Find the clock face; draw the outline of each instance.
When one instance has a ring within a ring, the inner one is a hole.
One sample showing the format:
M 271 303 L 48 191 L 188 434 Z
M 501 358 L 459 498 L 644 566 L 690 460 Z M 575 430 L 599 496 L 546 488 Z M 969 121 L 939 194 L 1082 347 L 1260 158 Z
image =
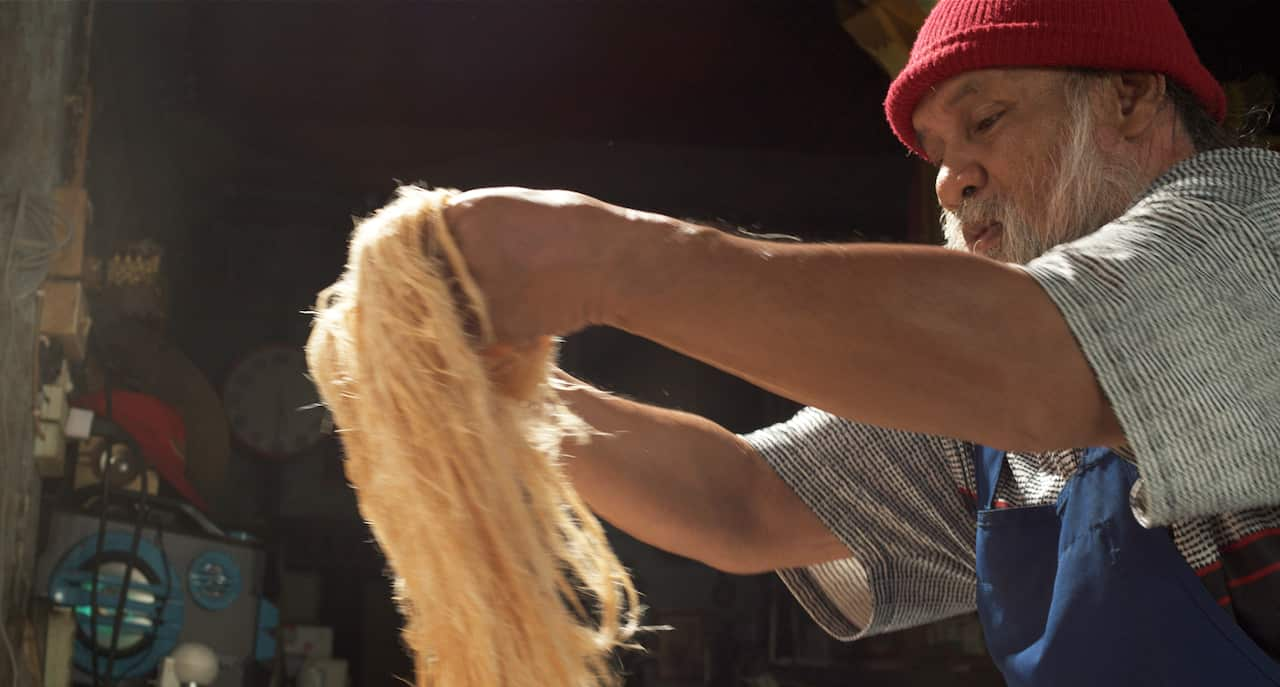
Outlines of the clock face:
M 298 453 L 315 445 L 327 431 L 328 416 L 321 404 L 317 390 L 307 375 L 305 357 L 302 350 L 281 345 L 264 347 L 249 354 L 234 367 L 225 385 L 223 397 L 224 405 L 232 432 L 238 440 L 257 453 L 272 457 L 285 457 Z

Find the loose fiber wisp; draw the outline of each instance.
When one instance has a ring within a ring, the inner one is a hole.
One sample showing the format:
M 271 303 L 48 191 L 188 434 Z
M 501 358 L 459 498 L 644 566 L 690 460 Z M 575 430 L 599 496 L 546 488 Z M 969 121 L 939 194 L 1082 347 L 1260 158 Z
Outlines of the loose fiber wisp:
M 475 288 L 441 213 L 452 192 L 404 186 L 391 203 L 355 227 L 344 274 L 320 296 L 306 355 L 311 373 L 334 416 L 346 454 L 345 468 L 361 509 L 396 576 L 396 596 L 406 621 L 403 636 L 414 657 L 417 685 L 448 687 L 579 687 L 617 684 L 612 651 L 628 644 L 636 628 L 639 605 L 629 576 L 610 549 L 600 524 L 565 479 L 559 462 L 561 445 L 571 434 L 584 441 L 589 430 L 558 402 L 547 381 L 553 364 L 550 344 L 531 350 L 494 354 L 484 296 Z

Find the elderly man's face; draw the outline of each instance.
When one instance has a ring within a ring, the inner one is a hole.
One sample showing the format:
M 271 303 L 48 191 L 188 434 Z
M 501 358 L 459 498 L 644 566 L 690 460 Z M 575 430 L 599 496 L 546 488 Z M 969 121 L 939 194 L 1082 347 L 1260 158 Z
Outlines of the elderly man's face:
M 948 245 L 1004 261 L 1025 263 L 1057 244 L 1084 236 L 1123 213 L 1144 187 L 1137 162 L 1105 145 L 1112 137 L 1096 126 L 1087 99 L 1068 97 L 1067 72 L 1053 70 L 1003 69 L 970 72 L 948 80 L 922 101 L 912 120 L 928 158 L 939 166 L 936 186 Z

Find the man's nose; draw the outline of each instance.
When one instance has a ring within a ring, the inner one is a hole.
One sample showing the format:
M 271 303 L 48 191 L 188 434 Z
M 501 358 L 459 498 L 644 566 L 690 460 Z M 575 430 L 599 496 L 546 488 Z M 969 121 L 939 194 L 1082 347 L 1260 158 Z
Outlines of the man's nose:
M 985 169 L 973 159 L 961 159 L 945 163 L 940 167 L 936 180 L 935 190 L 940 204 L 944 209 L 954 212 L 967 200 L 974 197 L 985 187 L 987 180 Z

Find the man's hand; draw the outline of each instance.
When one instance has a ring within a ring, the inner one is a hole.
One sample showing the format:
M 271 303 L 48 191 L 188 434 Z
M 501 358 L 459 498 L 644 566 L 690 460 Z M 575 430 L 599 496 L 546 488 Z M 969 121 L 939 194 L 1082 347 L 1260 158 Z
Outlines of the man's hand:
M 445 210 L 445 218 L 485 299 L 497 342 L 523 345 L 541 336 L 567 334 L 591 324 L 604 322 L 614 300 L 618 266 L 635 236 L 635 219 L 643 215 L 569 191 L 545 191 L 516 188 L 487 188 L 464 192 L 454 197 Z

